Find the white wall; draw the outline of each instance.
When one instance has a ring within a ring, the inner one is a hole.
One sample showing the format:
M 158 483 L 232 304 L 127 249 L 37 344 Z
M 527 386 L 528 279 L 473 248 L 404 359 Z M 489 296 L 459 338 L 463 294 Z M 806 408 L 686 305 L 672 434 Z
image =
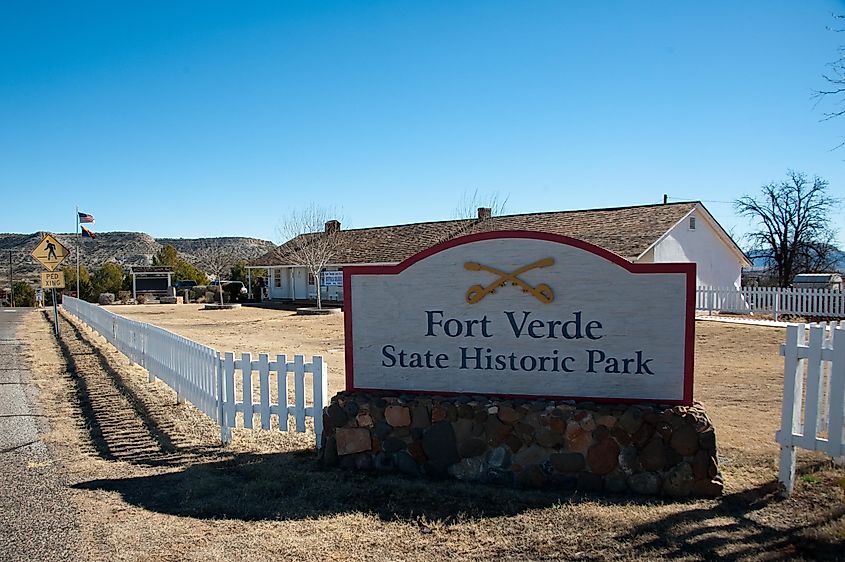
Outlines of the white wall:
M 738 258 L 718 235 L 716 231 L 696 209 L 683 221 L 675 226 L 661 242 L 638 261 L 645 262 L 695 262 L 697 266 L 697 285 L 723 287 L 740 286 L 741 269 L 742 265 Z M 689 227 L 689 217 L 694 217 L 696 227 L 693 231 Z
M 270 268 L 268 282 L 268 294 L 270 299 L 285 299 L 290 298 L 290 293 L 289 270 L 286 268 Z M 275 286 L 278 279 L 281 285 L 280 287 Z
M 316 289 L 315 285 L 308 285 L 308 274 L 305 267 L 294 267 L 292 276 L 290 267 L 282 267 L 280 268 L 270 268 L 268 286 L 270 299 L 288 299 L 305 300 L 314 297 Z M 342 301 L 342 287 L 323 287 L 322 299 Z M 281 287 L 276 287 L 276 278 L 280 279 Z M 327 267 L 326 270 L 338 270 L 340 267 Z M 291 290 L 291 281 L 293 281 L 293 297 Z

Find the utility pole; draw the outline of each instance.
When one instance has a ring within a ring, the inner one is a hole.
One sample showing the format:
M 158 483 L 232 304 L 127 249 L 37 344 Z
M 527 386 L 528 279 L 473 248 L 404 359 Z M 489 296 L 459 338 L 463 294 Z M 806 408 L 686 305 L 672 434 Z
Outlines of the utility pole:
M 10 306 L 15 308 L 14 293 L 13 270 L 13 262 L 12 258 L 13 250 L 9 250 L 9 268 L 10 290 Z

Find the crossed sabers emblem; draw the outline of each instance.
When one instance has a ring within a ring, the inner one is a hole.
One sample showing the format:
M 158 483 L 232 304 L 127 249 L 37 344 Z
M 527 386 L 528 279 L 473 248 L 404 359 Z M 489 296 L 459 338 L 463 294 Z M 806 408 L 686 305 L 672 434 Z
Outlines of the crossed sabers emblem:
M 542 283 L 532 287 L 518 276 L 534 269 L 550 267 L 554 264 L 554 258 L 545 258 L 519 268 L 510 273 L 474 262 L 465 262 L 464 269 L 471 271 L 484 271 L 500 276 L 494 282 L 486 286 L 475 284 L 468 289 L 465 297 L 468 304 L 476 304 L 489 294 L 495 293 L 496 289 L 504 286 L 508 283 L 522 288 L 524 293 L 529 293 L 542 303 L 547 304 L 554 300 L 554 293 L 549 285 Z

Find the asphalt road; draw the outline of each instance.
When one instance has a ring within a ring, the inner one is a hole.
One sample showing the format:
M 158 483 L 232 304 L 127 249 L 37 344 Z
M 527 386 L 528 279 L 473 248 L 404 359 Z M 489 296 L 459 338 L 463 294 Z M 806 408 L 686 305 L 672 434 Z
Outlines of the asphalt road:
M 0 308 L 0 561 L 82 560 L 80 539 L 76 514 L 61 479 L 60 472 L 46 445 L 40 441 L 40 436 L 47 428 L 47 420 L 37 408 L 36 390 L 31 383 L 31 375 L 23 352 L 26 345 L 16 337 L 16 328 L 26 316 L 39 313 L 28 309 Z

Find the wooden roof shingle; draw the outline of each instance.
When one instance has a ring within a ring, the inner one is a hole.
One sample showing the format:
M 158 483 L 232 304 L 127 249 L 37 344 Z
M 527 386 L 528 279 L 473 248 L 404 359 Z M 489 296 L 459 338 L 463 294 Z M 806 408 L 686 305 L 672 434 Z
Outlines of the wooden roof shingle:
M 345 230 L 340 231 L 339 248 L 331 264 L 398 263 L 433 245 L 462 235 L 499 230 L 525 230 L 545 232 L 577 238 L 606 249 L 630 260 L 636 259 L 696 206 L 696 202 L 673 203 L 601 209 L 534 213 L 496 216 L 486 219 L 464 219 Z M 306 240 L 311 236 L 323 236 L 322 232 L 298 237 L 251 261 L 249 266 L 260 267 L 291 265 L 291 261 L 284 258 L 287 249 Z

